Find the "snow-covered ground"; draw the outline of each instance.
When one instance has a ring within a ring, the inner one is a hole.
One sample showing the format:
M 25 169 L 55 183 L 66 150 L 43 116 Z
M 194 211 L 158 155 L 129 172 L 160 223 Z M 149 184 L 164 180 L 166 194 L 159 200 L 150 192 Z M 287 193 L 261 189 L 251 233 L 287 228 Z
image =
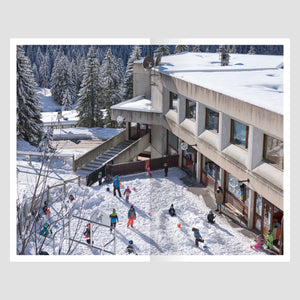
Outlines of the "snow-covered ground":
M 138 256 L 130 256 L 130 259 L 139 259 L 149 260 L 150 255 L 154 257 L 184 257 L 188 259 L 197 259 L 204 256 L 217 257 L 268 257 L 265 252 L 252 250 L 249 246 L 254 243 L 253 239 L 247 237 L 242 233 L 240 228 L 233 228 L 227 221 L 225 216 L 216 216 L 216 224 L 208 224 L 206 217 L 209 210 L 202 197 L 189 192 L 180 178 L 186 176 L 185 172 L 178 168 L 170 168 L 168 177 L 164 177 L 163 170 L 154 171 L 151 179 L 145 176 L 145 173 L 135 174 L 120 177 L 122 183 L 121 188 L 122 197 L 114 196 L 112 192 L 112 184 L 109 185 L 111 191 L 107 191 L 108 184 L 88 186 L 83 185 L 79 186 L 76 180 L 67 185 L 65 195 L 61 186 L 50 190 L 50 217 L 42 213 L 37 229 L 38 233 L 46 221 L 52 224 L 52 237 L 46 238 L 43 249 L 50 254 L 70 254 L 74 257 L 88 257 L 93 256 L 99 260 L 99 250 L 90 248 L 85 241 L 83 233 L 87 222 L 78 222 L 78 219 L 68 216 L 75 215 L 98 221 L 97 217 L 102 216 L 102 222 L 109 225 L 109 215 L 114 207 L 119 217 L 116 234 L 116 253 L 119 258 L 129 258 L 125 250 L 129 240 L 133 240 Z M 22 202 L 31 198 L 40 169 L 41 163 L 39 157 L 33 158 L 31 167 L 25 156 L 17 156 L 16 167 L 16 194 L 18 201 Z M 72 171 L 72 160 L 67 158 L 58 158 L 52 161 L 52 167 L 47 177 L 42 173 L 47 185 L 52 186 L 61 183 L 65 180 L 74 178 L 79 174 Z M 76 132 L 90 137 L 109 138 L 116 134 L 118 130 L 79 128 L 68 128 L 63 130 L 68 135 L 72 135 Z M 101 248 L 112 239 L 113 235 L 104 227 L 93 225 L 94 237 L 94 246 Z M 134 205 L 137 216 L 133 229 L 127 227 L 127 215 L 130 205 Z M 198 227 L 205 241 L 199 248 L 195 247 L 192 227 Z M 69 242 L 69 227 L 67 226 L 63 235 L 63 226 L 70 221 L 70 231 L 71 237 L 85 244 L 71 244 L 71 251 L 68 252 Z M 22 141 L 17 142 L 17 151 L 35 151 L 33 147 Z M 123 192 L 128 185 L 132 192 L 128 203 L 126 203 Z M 178 216 L 170 217 L 167 211 L 172 203 Z M 65 154 L 74 154 L 73 148 L 63 149 Z M 109 251 L 113 251 L 114 247 L 112 242 L 104 248 Z M 33 243 L 28 249 L 28 254 L 35 254 Z M 44 98 L 44 110 L 47 105 L 47 97 L 51 101 L 51 94 Z M 74 195 L 75 199 L 72 203 L 67 201 L 70 194 Z M 53 222 L 66 213 L 67 217 L 57 222 Z M 104 252 L 102 258 L 112 259 L 110 255 Z M 50 104 L 50 110 L 55 114 L 54 106 Z M 41 237 L 38 242 L 44 242 Z

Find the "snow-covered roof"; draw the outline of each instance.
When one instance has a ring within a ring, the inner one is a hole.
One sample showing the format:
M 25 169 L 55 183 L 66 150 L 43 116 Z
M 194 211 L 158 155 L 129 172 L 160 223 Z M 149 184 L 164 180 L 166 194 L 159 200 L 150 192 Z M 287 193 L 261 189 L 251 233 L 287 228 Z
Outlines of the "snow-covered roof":
M 151 100 L 147 99 L 142 96 L 139 96 L 126 101 L 124 101 L 113 106 L 110 108 L 115 109 L 125 110 L 142 111 L 158 113 L 162 113 L 158 110 L 153 108 L 151 102 Z
M 221 62 L 218 53 L 195 53 L 187 52 L 184 53 L 162 57 L 161 64 L 154 68 L 162 73 L 169 75 L 218 92 L 283 115 L 283 56 L 259 55 L 235 54 L 230 54 L 229 66 L 221 66 Z

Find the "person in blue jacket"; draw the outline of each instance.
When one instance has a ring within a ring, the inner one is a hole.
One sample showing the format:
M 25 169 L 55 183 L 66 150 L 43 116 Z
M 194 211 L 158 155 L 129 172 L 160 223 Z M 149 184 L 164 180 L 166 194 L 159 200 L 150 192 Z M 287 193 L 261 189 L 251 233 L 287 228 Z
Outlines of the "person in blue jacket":
M 114 196 L 116 196 L 116 190 L 118 191 L 119 197 L 121 197 L 120 186 L 120 181 L 118 176 L 116 176 L 114 181 L 113 184 L 114 189 L 113 192 Z
M 199 245 L 199 242 L 202 242 L 203 244 L 204 240 L 201 235 L 199 231 L 200 230 L 196 228 L 192 228 L 193 233 L 194 231 L 195 243 L 196 247 L 200 246 Z

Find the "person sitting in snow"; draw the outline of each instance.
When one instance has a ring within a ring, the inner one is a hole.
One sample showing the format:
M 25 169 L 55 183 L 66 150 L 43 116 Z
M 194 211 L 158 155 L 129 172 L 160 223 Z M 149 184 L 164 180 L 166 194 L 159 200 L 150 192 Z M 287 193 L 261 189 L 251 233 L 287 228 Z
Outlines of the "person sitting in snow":
M 136 251 L 133 245 L 133 241 L 131 240 L 130 239 L 129 244 L 126 249 L 128 253 L 129 254 L 133 254 L 137 255 Z
M 195 243 L 196 247 L 199 247 L 199 242 L 203 243 L 204 241 L 204 240 L 201 235 L 199 231 L 200 230 L 196 228 L 192 228 L 193 233 L 194 231 Z
M 45 223 L 42 229 L 39 234 L 45 237 L 47 237 L 50 231 L 51 235 L 52 234 L 52 230 L 51 229 L 49 230 L 50 226 L 49 223 Z
M 216 223 L 215 222 L 214 218 L 215 220 L 215 216 L 212 211 L 213 210 L 210 210 L 208 216 L 207 214 L 207 218 L 208 222 L 214 224 L 212 223 Z
M 69 198 L 70 202 L 71 202 L 76 199 L 74 197 L 73 195 L 70 195 Z
M 176 213 L 173 205 L 172 203 L 169 209 L 169 213 L 172 217 L 176 215 Z
M 85 233 L 83 233 L 87 243 L 90 244 L 91 240 L 90 239 L 90 232 L 91 234 L 90 229 L 91 225 L 89 222 L 86 226 L 86 230 L 83 232 Z
M 253 246 L 251 244 L 250 248 L 253 248 L 257 250 L 262 249 L 263 249 L 264 240 L 263 239 L 261 235 L 260 234 L 253 240 L 257 243 Z
M 128 185 L 124 192 L 126 202 L 129 202 L 129 196 L 131 192 L 130 188 L 129 187 Z
M 120 191 L 120 186 L 121 184 L 118 176 L 116 176 L 114 181 L 113 184 L 114 189 L 113 192 L 114 196 L 116 196 L 116 190 L 118 191 L 119 197 L 122 197 Z

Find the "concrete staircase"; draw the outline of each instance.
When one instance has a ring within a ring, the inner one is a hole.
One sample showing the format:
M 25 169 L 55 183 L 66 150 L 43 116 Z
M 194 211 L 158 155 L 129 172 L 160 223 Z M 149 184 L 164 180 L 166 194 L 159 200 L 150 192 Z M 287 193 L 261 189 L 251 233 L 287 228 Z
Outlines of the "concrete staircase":
M 134 141 L 132 140 L 125 140 L 117 145 L 117 146 L 110 148 L 110 149 L 99 156 L 94 160 L 90 162 L 84 166 L 80 168 L 80 173 L 85 172 L 89 174 L 101 167 L 104 164 L 109 162 L 114 157 L 120 153 L 122 151 L 131 145 Z

